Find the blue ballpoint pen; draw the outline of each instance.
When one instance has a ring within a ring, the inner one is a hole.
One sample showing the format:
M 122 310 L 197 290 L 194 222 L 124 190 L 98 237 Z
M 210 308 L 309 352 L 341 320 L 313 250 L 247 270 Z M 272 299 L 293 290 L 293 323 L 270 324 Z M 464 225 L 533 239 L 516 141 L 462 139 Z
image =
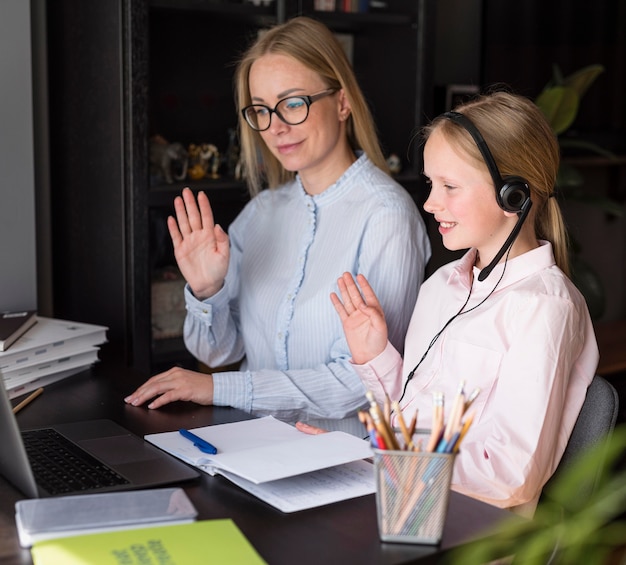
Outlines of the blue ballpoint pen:
M 207 441 L 203 439 L 189 431 L 185 429 L 180 429 L 179 433 L 192 442 L 193 442 L 194 446 L 204 453 L 213 454 L 217 454 L 217 448 Z

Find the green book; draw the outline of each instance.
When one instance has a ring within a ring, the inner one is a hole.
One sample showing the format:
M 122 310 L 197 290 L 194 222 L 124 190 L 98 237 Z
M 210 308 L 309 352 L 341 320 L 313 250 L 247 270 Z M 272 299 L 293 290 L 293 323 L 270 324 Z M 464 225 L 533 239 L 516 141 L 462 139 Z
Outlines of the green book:
M 75 536 L 43 541 L 35 543 L 31 550 L 34 565 L 196 565 L 202 563 L 227 563 L 231 565 L 257 565 L 266 563 L 260 556 L 232 520 L 228 519 L 198 521 L 185 524 L 144 528 Z

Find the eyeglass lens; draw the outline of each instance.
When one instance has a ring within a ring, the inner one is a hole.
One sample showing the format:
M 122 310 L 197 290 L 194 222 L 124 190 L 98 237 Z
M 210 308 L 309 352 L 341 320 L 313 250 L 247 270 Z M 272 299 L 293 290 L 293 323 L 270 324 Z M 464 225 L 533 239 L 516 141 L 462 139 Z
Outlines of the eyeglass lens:
M 253 105 L 246 108 L 245 115 L 246 119 L 253 128 L 261 131 L 270 127 L 271 115 L 274 112 L 286 123 L 290 125 L 297 125 L 305 121 L 308 115 L 308 105 L 303 97 L 290 97 L 280 101 L 272 111 L 268 106 L 260 105 Z

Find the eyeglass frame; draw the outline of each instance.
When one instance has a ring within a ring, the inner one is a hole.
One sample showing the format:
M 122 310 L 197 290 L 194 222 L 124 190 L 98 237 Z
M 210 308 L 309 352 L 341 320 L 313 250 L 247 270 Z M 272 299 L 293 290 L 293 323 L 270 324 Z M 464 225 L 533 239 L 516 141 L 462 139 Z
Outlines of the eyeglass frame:
M 264 104 L 251 104 L 241 109 L 242 115 L 245 121 L 252 130 L 259 132 L 267 131 L 271 126 L 272 114 L 276 114 L 281 121 L 286 124 L 292 126 L 299 125 L 305 122 L 308 118 L 311 105 L 316 101 L 337 92 L 340 88 L 329 88 L 313 95 L 293 95 L 283 98 L 277 102 L 273 109 Z M 303 100 L 307 108 L 306 116 L 300 121 L 295 123 L 288 122 L 280 113 L 277 109 L 280 104 L 287 100 L 295 98 Z M 269 121 L 267 127 L 260 129 L 252 125 L 249 120 L 246 113 L 249 109 L 254 107 L 264 107 L 269 113 Z

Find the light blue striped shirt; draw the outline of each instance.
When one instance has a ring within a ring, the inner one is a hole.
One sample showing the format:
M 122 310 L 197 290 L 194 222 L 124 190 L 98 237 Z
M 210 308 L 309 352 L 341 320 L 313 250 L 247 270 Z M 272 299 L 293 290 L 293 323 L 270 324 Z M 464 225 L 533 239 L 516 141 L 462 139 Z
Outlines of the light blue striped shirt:
M 379 169 L 363 153 L 337 182 L 319 195 L 307 195 L 298 179 L 276 190 L 266 190 L 250 201 L 230 226 L 230 264 L 224 287 L 214 296 L 203 301 L 196 300 L 187 285 L 185 292 L 187 312 L 184 329 L 185 342 L 190 352 L 209 367 L 218 367 L 243 359 L 240 371 L 214 373 L 214 404 L 235 407 L 257 415 L 271 415 L 289 422 L 304 421 L 330 429 L 354 429 L 356 411 L 366 405 L 365 388 L 349 363 L 350 355 L 339 318 L 329 298 L 331 291 L 337 291 L 337 278 L 345 271 L 365 274 L 384 308 L 391 342 L 401 352 L 406 331 L 430 254 L 430 245 L 422 217 L 407 191 Z M 350 417 L 352 423 L 336 421 Z

